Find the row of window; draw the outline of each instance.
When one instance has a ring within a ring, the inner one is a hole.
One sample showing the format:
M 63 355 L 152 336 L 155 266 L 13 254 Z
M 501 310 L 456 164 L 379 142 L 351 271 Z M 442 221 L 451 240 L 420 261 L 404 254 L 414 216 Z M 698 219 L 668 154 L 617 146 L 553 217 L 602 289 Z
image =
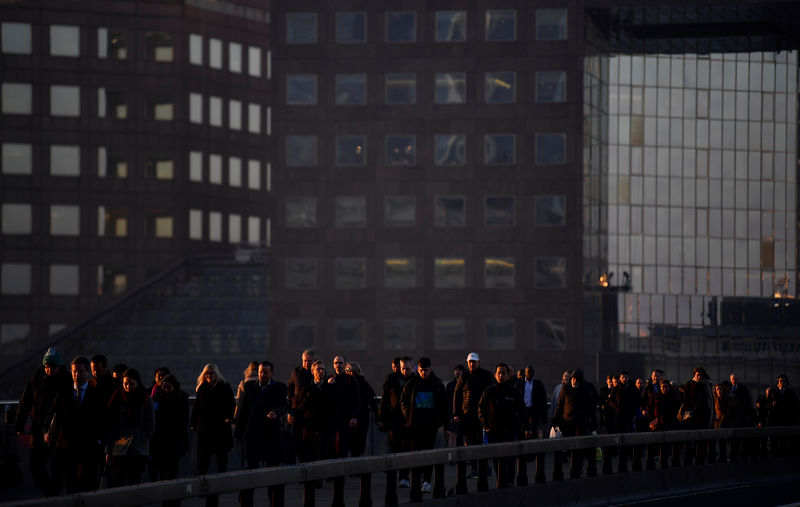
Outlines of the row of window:
M 333 200 L 333 222 L 336 228 L 363 228 L 367 226 L 367 196 L 335 196 Z M 392 195 L 384 197 L 384 225 L 389 228 L 404 227 L 413 227 L 417 225 L 416 211 L 417 205 L 415 195 Z M 318 226 L 317 197 L 313 196 L 286 196 L 285 205 L 285 226 L 289 228 L 312 228 Z M 441 195 L 433 197 L 434 226 L 439 227 L 466 227 L 466 197 L 457 195 Z M 509 195 L 491 195 L 483 197 L 484 225 L 492 227 L 516 226 L 516 197 Z M 566 223 L 566 197 L 562 195 L 535 195 L 534 200 L 534 222 L 537 227 L 563 227 Z
M 384 41 L 388 43 L 412 43 L 425 39 L 418 34 L 418 16 L 416 11 L 389 11 L 384 13 Z M 498 42 L 518 40 L 517 9 L 486 9 L 483 14 L 483 25 L 484 40 Z M 464 10 L 440 10 L 434 12 L 434 41 L 455 43 L 468 41 L 468 13 Z M 340 44 L 363 44 L 368 42 L 367 31 L 368 13 L 361 11 L 344 11 L 335 13 L 335 41 Z M 559 8 L 535 9 L 535 40 L 548 41 L 567 39 L 567 9 Z M 286 44 L 314 44 L 318 42 L 318 21 L 316 12 L 289 12 L 286 16 Z
M 422 268 L 415 257 L 391 257 L 376 262 L 382 262 L 382 287 L 389 289 L 404 289 L 425 288 L 426 284 L 418 279 L 423 276 Z M 337 257 L 332 260 L 332 275 L 333 287 L 340 290 L 354 290 L 371 288 L 372 284 L 368 282 L 368 259 L 363 257 Z M 467 259 L 462 257 L 437 257 L 432 260 L 433 287 L 439 289 L 464 289 L 474 284 L 468 284 Z M 512 289 L 517 286 L 516 277 L 517 265 L 514 257 L 488 257 L 479 262 L 482 267 L 482 282 L 479 287 L 489 289 Z M 322 269 L 318 267 L 318 259 L 313 257 L 286 257 L 285 262 L 285 288 L 290 289 L 318 289 L 318 278 L 323 275 Z M 536 257 L 534 261 L 535 271 L 535 287 L 543 289 L 557 289 L 566 287 L 566 257 Z
M 517 346 L 516 320 L 512 318 L 494 318 L 472 323 L 460 318 L 436 318 L 432 320 L 431 329 L 420 330 L 421 322 L 412 318 L 388 318 L 379 323 L 372 324 L 363 319 L 334 319 L 330 325 L 334 349 L 339 350 L 365 350 L 369 342 L 381 339 L 384 350 L 405 351 L 432 346 L 433 350 L 462 351 L 467 348 L 467 327 L 481 329 L 483 344 L 481 348 L 488 350 L 515 350 Z M 535 350 L 564 350 L 566 346 L 566 321 L 558 319 L 542 319 L 535 321 L 532 340 Z M 285 344 L 287 348 L 302 350 L 306 349 L 317 348 L 318 323 L 313 319 L 286 319 L 285 324 Z M 424 340 L 426 336 L 432 337 L 432 343 L 418 343 L 417 336 Z M 377 336 L 373 336 L 370 331 L 374 332 Z
M 192 150 L 189 154 L 189 180 L 196 182 L 207 181 L 211 184 L 219 185 L 226 184 L 234 188 L 246 187 L 252 190 L 262 190 L 262 162 L 256 159 L 250 159 L 245 162 L 239 157 L 227 156 L 227 165 L 223 167 L 224 156 L 217 154 L 207 154 Z M 0 170 L 1 174 L 20 175 L 31 175 L 33 171 L 33 145 L 25 143 L 2 143 L 2 166 Z M 77 177 L 81 176 L 81 147 L 73 145 L 50 145 L 50 175 L 54 176 Z M 98 177 L 107 177 L 125 179 L 130 177 L 130 168 L 125 154 L 119 150 L 102 146 L 97 148 L 98 166 Z M 147 155 L 143 173 L 145 177 L 160 180 L 175 180 L 176 166 L 173 154 L 153 152 Z M 270 165 L 266 164 L 266 189 L 270 189 Z
M 31 203 L 3 203 L 0 207 L 3 235 L 31 235 L 34 229 L 33 210 Z M 81 236 L 81 206 L 71 204 L 50 204 L 49 209 L 49 233 L 54 236 Z M 112 206 L 98 206 L 97 211 L 97 237 L 127 237 L 129 228 L 129 211 L 124 208 Z M 239 214 L 229 213 L 227 217 L 227 239 L 229 243 L 237 244 L 243 242 L 243 228 L 246 227 L 247 243 L 256 244 L 262 242 L 261 218 L 257 216 L 243 217 Z M 224 239 L 222 233 L 223 213 L 215 211 L 208 212 L 208 231 L 203 230 L 203 210 L 193 210 L 189 211 L 189 238 L 196 240 L 208 239 L 213 242 L 220 242 Z M 146 236 L 157 238 L 174 238 L 174 217 L 168 212 L 156 210 L 149 210 L 146 215 Z
M 441 134 L 433 136 L 434 166 L 459 166 L 467 164 L 467 134 Z M 535 153 L 534 160 L 536 165 L 558 165 L 565 164 L 567 160 L 567 135 L 563 133 L 536 133 L 535 138 Z M 384 140 L 384 154 L 386 166 L 414 166 L 418 164 L 417 155 L 417 135 L 387 135 Z M 516 134 L 496 133 L 484 135 L 484 165 L 513 165 L 517 162 L 516 150 Z M 335 147 L 334 166 L 365 166 L 368 162 L 367 138 L 363 135 L 341 135 L 334 138 Z M 286 165 L 290 167 L 317 167 L 318 135 L 287 135 L 286 140 Z
M 227 42 L 227 52 L 224 51 L 225 42 L 217 38 L 208 38 L 207 50 L 203 35 L 189 34 L 189 60 L 190 64 L 203 66 L 207 59 L 209 68 L 223 70 L 223 58 L 227 55 L 227 70 L 232 73 L 240 74 L 246 71 L 249 76 L 262 77 L 262 48 L 255 46 L 247 46 L 245 56 L 245 48 L 240 42 Z M 97 59 L 128 60 L 135 45 L 125 30 L 101 27 L 97 31 Z M 49 55 L 59 57 L 81 57 L 80 27 L 69 25 L 49 25 Z M 2 44 L 0 50 L 3 54 L 33 54 L 32 24 L 13 22 L 3 22 L 0 26 Z M 156 62 L 175 62 L 175 43 L 171 33 L 160 31 L 147 31 L 145 35 L 146 59 Z M 266 67 L 269 76 L 269 60 Z
M 516 71 L 494 71 L 484 73 L 483 82 L 484 102 L 492 104 L 508 104 L 517 102 L 519 85 Z M 436 72 L 434 76 L 433 101 L 436 104 L 467 104 L 467 72 Z M 405 105 L 417 103 L 417 73 L 389 73 L 384 75 L 384 103 L 390 105 Z M 566 71 L 539 71 L 535 73 L 535 102 L 540 103 L 562 103 L 567 101 L 567 78 Z M 367 101 L 367 75 L 336 73 L 334 83 L 334 100 L 336 105 L 365 105 Z M 318 105 L 318 75 L 313 73 L 303 74 L 290 74 L 286 74 L 286 104 L 291 105 Z
M 262 131 L 262 119 L 265 123 L 267 132 L 270 133 L 270 107 L 266 108 L 266 117 L 262 118 L 262 106 L 256 103 L 243 104 L 241 100 L 229 99 L 227 106 L 227 122 L 223 112 L 224 98 L 213 96 L 208 97 L 207 112 L 204 116 L 204 95 L 197 93 L 189 93 L 189 122 L 199 124 L 207 123 L 212 126 L 239 131 L 246 127 L 247 132 L 259 135 Z M 69 85 L 50 85 L 50 115 L 57 117 L 79 117 L 81 113 L 81 87 Z M 2 83 L 2 104 L 0 110 L 4 114 L 24 114 L 29 115 L 33 113 L 33 85 L 29 83 L 7 83 Z M 127 91 L 122 89 L 109 89 L 102 87 L 98 89 L 97 106 L 97 117 L 123 120 L 129 117 Z M 148 91 L 145 114 L 146 119 L 158 121 L 173 121 L 175 117 L 175 99 L 172 92 L 160 91 Z

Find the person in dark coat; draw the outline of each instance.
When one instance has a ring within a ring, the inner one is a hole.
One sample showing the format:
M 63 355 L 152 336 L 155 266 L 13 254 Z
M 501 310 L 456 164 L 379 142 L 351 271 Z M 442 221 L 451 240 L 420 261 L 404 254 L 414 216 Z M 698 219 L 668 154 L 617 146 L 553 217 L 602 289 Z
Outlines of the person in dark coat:
M 640 407 L 641 401 L 641 397 L 640 393 L 633 384 L 627 371 L 624 370 L 619 373 L 619 384 L 612 391 L 609 398 L 608 404 L 614 411 L 616 432 L 627 433 L 633 431 L 635 416 Z
M 729 378 L 731 385 L 731 395 L 735 397 L 738 401 L 738 405 L 743 409 L 745 415 L 745 419 L 740 427 L 745 427 L 754 425 L 755 421 L 755 412 L 753 400 L 748 387 L 740 381 L 738 374 L 736 372 L 732 372 Z
M 481 445 L 483 441 L 482 428 L 478 416 L 478 403 L 485 389 L 496 381 L 488 370 L 480 367 L 480 357 L 476 352 L 470 352 L 467 357 L 468 371 L 463 374 L 456 385 L 453 402 L 453 421 L 460 424 L 461 429 L 466 445 Z M 471 477 L 477 478 L 476 462 L 472 461 Z
M 768 426 L 772 427 L 800 425 L 800 405 L 797 394 L 789 386 L 789 381 L 788 376 L 784 374 L 780 374 L 777 379 L 776 386 L 770 390 L 767 400 L 767 404 L 769 408 L 768 417 Z
M 400 399 L 405 385 L 414 375 L 413 365 L 410 358 L 401 358 L 399 370 L 388 375 L 382 389 L 382 395 L 379 408 L 379 427 L 384 431 L 388 432 L 389 440 L 389 452 L 394 453 L 410 451 L 410 437 L 400 403 Z M 408 469 L 400 469 L 399 474 L 399 485 L 406 488 L 410 486 Z
M 360 456 L 364 453 L 366 446 L 366 442 L 370 425 L 370 413 L 377 417 L 378 409 L 374 391 L 366 380 L 359 363 L 355 362 L 349 362 L 345 368 L 345 372 L 355 378 L 358 383 L 360 396 L 360 405 L 357 426 L 351 431 L 350 446 L 350 452 L 352 457 L 356 457 Z
M 575 370 L 570 377 L 570 384 L 562 387 L 553 416 L 553 425 L 559 427 L 564 437 L 579 436 L 587 435 L 596 428 L 595 406 L 597 398 L 594 390 L 584 379 L 583 370 Z M 571 478 L 579 478 L 581 474 L 583 457 L 591 450 L 585 450 L 573 451 L 571 458 Z M 593 459 L 589 455 L 587 459 Z
M 105 355 L 101 354 L 97 354 L 91 358 L 91 378 L 89 382 L 97 387 L 101 395 L 105 407 L 112 395 L 121 385 L 121 380 L 114 378 L 108 366 L 108 361 Z
M 153 480 L 168 480 L 177 478 L 180 459 L 189 451 L 189 443 L 188 432 L 190 408 L 188 394 L 183 391 L 177 378 L 173 374 L 169 374 L 160 380 L 159 387 L 153 397 L 153 402 L 155 413 L 155 429 L 150 446 L 150 469 L 153 475 Z M 178 505 L 178 501 L 165 503 L 165 505 Z
M 692 377 L 686 382 L 683 405 L 683 428 L 698 430 L 711 428 L 713 424 L 714 406 L 712 384 L 707 373 L 703 367 L 696 367 L 692 373 Z M 698 464 L 703 464 L 710 453 L 710 449 L 713 443 L 700 441 L 696 445 L 688 442 L 686 452 L 687 460 L 696 457 Z
M 613 391 L 615 376 L 611 375 L 606 377 L 606 385 L 600 388 L 599 393 L 599 403 L 602 426 L 606 429 L 606 432 L 610 434 L 616 432 L 614 421 L 614 409 L 609 405 L 610 396 Z M 553 406 L 557 401 L 558 400 L 553 400 Z
M 542 382 L 535 378 L 535 372 L 532 365 L 528 365 L 525 369 L 522 378 L 516 383 L 518 391 L 520 394 L 526 407 L 527 425 L 530 429 L 532 438 L 538 438 L 538 428 L 547 423 L 547 394 Z
M 197 431 L 198 472 L 205 475 L 209 469 L 212 455 L 216 455 L 217 471 L 221 473 L 227 471 L 228 459 L 228 452 L 233 448 L 233 439 L 231 429 L 235 404 L 232 389 L 222 376 L 216 364 L 208 363 L 204 368 L 197 380 L 196 397 L 191 416 L 190 429 Z
M 445 385 L 448 404 L 448 414 L 447 421 L 445 425 L 445 435 L 448 447 L 459 447 L 464 445 L 463 439 L 463 435 L 460 429 L 460 424 L 453 421 L 454 414 L 453 409 L 455 390 L 457 383 L 459 379 L 466 369 L 462 364 L 457 364 L 453 370 L 453 379 Z
M 302 416 L 302 414 L 298 414 L 296 410 L 298 398 L 305 387 L 314 381 L 313 375 L 310 368 L 315 361 L 313 351 L 309 349 L 302 351 L 301 358 L 301 364 L 293 369 L 287 384 L 287 388 L 289 407 L 289 411 L 287 419 L 292 428 L 292 439 L 295 452 L 300 463 L 308 461 L 307 450 L 307 444 L 303 439 L 305 421 Z
M 53 459 L 52 448 L 44 442 L 44 436 L 50 424 L 48 416 L 57 394 L 62 390 L 69 387 L 71 383 L 69 372 L 63 367 L 63 362 L 59 351 L 54 347 L 49 347 L 42 360 L 43 366 L 38 369 L 27 383 L 18 404 L 16 416 L 15 431 L 19 436 L 23 434 L 28 417 L 30 416 L 31 443 L 30 468 L 35 485 L 40 489 L 45 496 L 52 496 L 57 495 L 60 488 L 54 481 L 54 476 L 59 474 L 57 461 Z
M 332 410 L 332 418 L 334 433 L 334 437 L 330 442 L 329 457 L 341 458 L 347 457 L 351 431 L 357 427 L 361 400 L 358 382 L 345 372 L 346 359 L 342 356 L 335 356 L 334 361 L 334 375 L 327 380 L 330 386 L 326 393 L 329 398 L 328 403 Z
M 411 451 L 433 449 L 436 435 L 438 428 L 444 424 L 447 416 L 446 395 L 444 385 L 433 372 L 430 358 L 423 357 L 418 360 L 417 369 L 417 375 L 411 378 L 404 386 L 400 401 L 401 408 L 409 431 Z M 431 483 L 432 466 L 427 466 L 422 468 L 423 481 L 422 488 L 422 493 L 432 493 Z
M 153 434 L 155 423 L 153 404 L 137 370 L 128 368 L 122 378 L 122 387 L 115 392 L 109 403 L 109 435 L 106 448 L 107 462 L 111 465 L 112 487 L 139 484 L 148 459 L 150 439 Z
M 304 386 L 299 395 L 295 400 L 295 415 L 302 417 L 306 423 L 302 427 L 303 431 L 302 438 L 307 453 L 306 457 L 309 462 L 327 458 L 327 448 L 322 444 L 333 437 L 333 426 L 331 418 L 332 409 L 329 405 L 329 397 L 327 392 L 330 388 L 326 380 L 326 368 L 322 361 L 315 361 L 311 367 L 313 378 L 312 382 Z
M 90 363 L 87 358 L 80 356 L 72 360 L 70 367 L 74 385 L 63 389 L 57 394 L 50 413 L 51 424 L 45 436 L 46 443 L 55 448 L 55 458 L 58 463 L 59 474 L 55 488 L 60 490 L 62 477 L 68 494 L 96 490 L 99 482 L 99 462 L 103 453 L 102 444 L 104 440 L 102 419 L 105 406 L 99 389 L 88 382 L 89 377 Z

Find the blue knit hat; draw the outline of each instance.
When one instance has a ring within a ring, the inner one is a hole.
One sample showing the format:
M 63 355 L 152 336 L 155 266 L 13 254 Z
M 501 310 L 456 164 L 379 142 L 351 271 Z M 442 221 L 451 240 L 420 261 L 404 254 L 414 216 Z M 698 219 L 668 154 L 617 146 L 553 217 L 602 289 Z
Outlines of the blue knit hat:
M 62 366 L 63 364 L 62 358 L 58 350 L 54 347 L 49 347 L 44 356 L 42 362 L 43 366 L 49 364 L 55 366 Z

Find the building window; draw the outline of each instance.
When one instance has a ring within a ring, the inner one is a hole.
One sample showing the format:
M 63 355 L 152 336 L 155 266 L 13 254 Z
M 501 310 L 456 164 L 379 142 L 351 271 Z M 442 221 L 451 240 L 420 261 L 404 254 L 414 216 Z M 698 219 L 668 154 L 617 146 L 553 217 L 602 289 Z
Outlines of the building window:
M 316 328 L 314 320 L 308 319 L 290 319 L 286 321 L 286 347 L 290 349 L 303 350 L 310 349 L 315 347 L 315 332 Z
M 203 240 L 203 214 L 202 210 L 194 209 L 189 209 L 189 238 L 193 240 Z
M 222 242 L 222 213 L 215 211 L 210 211 L 208 216 L 209 228 L 209 240 L 213 242 Z
M 461 258 L 436 258 L 434 261 L 434 284 L 435 288 L 450 289 L 460 289 L 465 287 L 466 270 L 465 259 Z
M 385 259 L 384 274 L 384 287 L 391 289 L 404 289 L 416 287 L 416 258 L 389 258 Z
M 566 134 L 560 133 L 542 133 L 536 135 L 536 153 L 535 160 L 537 165 L 558 165 L 566 163 Z
M 416 41 L 416 13 L 412 11 L 406 11 L 402 12 L 386 12 L 386 43 L 408 43 Z
M 174 101 L 171 92 L 162 92 L 148 91 L 148 119 L 159 121 L 172 121 L 174 117 Z
M 286 155 L 287 165 L 291 167 L 312 167 L 317 165 L 317 136 L 309 135 L 287 135 L 286 140 Z
M 228 126 L 232 130 L 240 131 L 242 127 L 242 103 L 237 100 L 230 100 L 228 110 L 229 115 L 229 119 Z
M 173 230 L 174 224 L 172 216 L 158 212 L 153 213 L 148 213 L 148 220 L 152 238 L 153 237 L 163 239 L 173 238 Z
M 466 162 L 466 136 L 462 134 L 454 134 L 450 135 L 435 135 L 435 161 L 436 165 L 464 165 Z
M 127 59 L 126 33 L 121 30 L 102 28 L 98 28 L 98 58 L 102 59 L 123 60 Z
M 285 285 L 287 289 L 316 289 L 317 285 L 316 264 L 316 259 L 308 257 L 287 257 L 285 260 Z
M 171 34 L 164 32 L 148 32 L 145 34 L 148 59 L 158 62 L 172 62 L 174 58 L 174 54 L 173 39 Z
M 542 288 L 546 289 L 555 288 L 562 288 L 566 286 L 566 257 L 540 257 L 535 259 L 535 284 L 536 288 Z
M 242 44 L 234 42 L 230 42 L 228 46 L 229 46 L 228 61 L 228 67 L 230 72 L 235 73 L 242 73 Z
M 203 65 L 203 36 L 198 34 L 189 34 L 189 64 L 201 66 Z
M 385 100 L 387 104 L 394 105 L 401 105 L 414 104 L 416 101 L 416 74 L 412 73 L 393 73 L 385 75 Z
M 58 236 L 76 236 L 80 235 L 80 208 L 76 205 L 50 205 L 50 234 Z
M 228 242 L 232 244 L 237 244 L 241 242 L 241 226 L 242 228 L 241 216 L 237 214 L 228 214 Z
M 249 216 L 247 221 L 248 235 L 248 243 L 253 244 L 259 244 L 261 240 L 261 221 L 260 217 L 254 216 Z
M 465 346 L 465 321 L 462 319 L 434 319 L 433 328 L 433 345 L 435 350 L 448 350 L 452 351 L 459 350 L 463 350 Z
M 567 40 L 567 9 L 559 8 L 553 8 L 551 9 L 536 9 L 536 39 L 544 41 Z
M 566 350 L 566 325 L 564 320 L 537 320 L 535 326 L 536 326 L 535 335 L 535 346 L 537 350 Z
M 252 190 L 261 190 L 261 185 L 260 181 L 261 179 L 261 164 L 259 160 L 248 160 L 248 188 Z
M 366 227 L 367 217 L 366 196 L 335 196 L 335 226 L 338 228 L 361 228 Z
M 467 15 L 466 11 L 436 11 L 435 16 L 435 42 L 464 42 L 467 38 Z
M 309 228 L 317 226 L 317 201 L 315 197 L 311 196 L 287 196 L 285 203 L 286 228 Z
M 196 151 L 191 151 L 189 155 L 189 177 L 190 181 L 199 182 L 203 182 L 203 153 Z
M 334 344 L 337 350 L 365 350 L 367 341 L 366 330 L 366 322 L 361 319 L 338 319 L 334 321 Z
M 107 149 L 104 147 L 98 147 L 98 177 L 104 178 L 109 175 L 121 179 L 127 178 L 128 172 L 127 164 L 125 156 L 122 151 L 114 149 Z
M 542 103 L 560 103 L 566 101 L 566 71 L 541 71 L 536 73 L 536 101 Z
M 515 196 L 501 196 L 486 196 L 484 204 L 484 225 L 492 227 L 496 227 L 511 226 L 515 225 Z
M 50 149 L 50 174 L 54 176 L 80 176 L 80 147 L 76 146 L 52 145 Z
M 435 104 L 461 104 L 466 103 L 466 73 L 435 73 Z
M 69 117 L 76 117 L 80 116 L 80 87 L 76 86 L 56 85 L 50 85 L 50 112 L 51 116 Z
M 385 196 L 384 217 L 385 226 L 389 228 L 396 227 L 415 227 L 415 206 L 416 200 L 415 196 L 406 195 Z
M 0 26 L 0 30 L 2 31 L 0 44 L 2 53 L 7 54 L 32 54 L 32 38 L 31 25 L 27 23 L 3 22 Z
M 416 137 L 412 135 L 391 135 L 386 137 L 386 164 L 392 166 L 411 166 L 416 165 Z
M 485 134 L 485 144 L 484 163 L 487 165 L 511 165 L 515 163 L 515 134 Z
M 384 321 L 384 349 L 400 351 L 414 350 L 415 344 L 415 321 L 412 319 L 388 319 Z
M 202 94 L 198 93 L 190 93 L 189 98 L 189 119 L 190 123 L 201 124 L 203 123 L 203 98 Z
M 31 264 L 21 263 L 3 263 L 0 267 L 0 293 L 10 295 L 20 295 L 31 294 L 32 283 L 31 278 L 32 273 Z
M 366 42 L 366 12 L 336 12 L 336 42 L 343 44 L 358 44 Z
M 487 41 L 513 41 L 517 39 L 516 30 L 516 10 L 509 9 L 507 10 L 487 10 L 485 14 L 485 37 Z
M 286 36 L 286 44 L 315 44 L 317 41 L 317 14 L 314 12 L 291 12 L 286 14 L 286 25 L 287 29 Z
M 127 237 L 128 225 L 125 209 L 108 209 L 103 206 L 98 206 L 98 237 Z
M 334 287 L 341 290 L 362 289 L 366 288 L 366 260 L 363 258 L 336 258 L 334 262 Z
M 146 177 L 154 177 L 160 180 L 172 180 L 174 177 L 174 162 L 170 155 L 166 154 L 152 154 L 147 156 L 146 169 Z
M 566 225 L 566 196 L 562 195 L 536 195 L 534 199 L 535 205 L 535 223 L 537 227 L 562 227 Z
M 485 103 L 512 103 L 516 102 L 516 72 L 487 72 L 485 75 Z
M 127 274 L 121 269 L 117 269 L 102 265 L 98 267 L 98 295 L 119 295 L 123 293 L 127 290 Z
M 502 289 L 515 288 L 515 259 L 512 257 L 503 257 L 499 258 L 484 258 L 484 288 L 491 289 L 497 288 Z
M 336 166 L 362 166 L 366 164 L 366 140 L 364 136 L 336 136 Z
M 80 28 L 76 26 L 56 25 L 50 25 L 50 55 L 64 57 L 80 57 Z
M 366 103 L 366 74 L 336 74 L 336 79 L 335 100 L 337 105 L 362 105 Z
M 28 83 L 2 83 L 2 113 L 7 114 L 32 114 L 32 85 Z
M 3 203 L 1 207 L 2 213 L 2 233 L 6 235 L 18 235 L 31 234 L 32 230 L 32 209 L 31 204 L 23 203 Z
M 514 319 L 488 319 L 484 321 L 484 345 L 486 349 L 493 350 L 514 350 L 515 346 L 515 323 Z
M 231 187 L 238 188 L 242 187 L 242 166 L 241 159 L 237 157 L 229 157 L 228 164 L 228 183 Z
M 65 265 L 55 264 L 50 266 L 49 273 L 49 293 L 52 295 L 79 295 L 79 266 L 75 265 Z
M 466 199 L 462 196 L 436 196 L 434 199 L 434 222 L 436 227 L 461 227 L 465 226 L 466 210 L 465 211 Z
M 252 103 L 248 105 L 248 133 L 259 134 L 261 131 L 261 105 Z
M 262 73 L 261 52 L 261 48 L 253 46 L 248 46 L 248 75 L 255 77 L 261 77 Z
M 117 90 L 102 88 L 98 89 L 98 118 L 127 119 L 127 110 L 126 95 L 124 90 Z
M 2 143 L 2 174 L 8 174 L 27 175 L 32 174 L 32 147 L 30 144 L 16 143 Z
M 223 105 L 222 98 L 214 96 L 209 96 L 209 125 L 216 127 L 222 127 L 223 125 L 222 121 L 223 115 Z
M 286 103 L 290 105 L 315 105 L 317 102 L 317 78 L 316 74 L 287 74 L 286 79 Z
M 213 184 L 222 185 L 222 156 L 218 154 L 210 154 L 209 159 L 209 183 Z
M 209 67 L 216 69 L 222 69 L 222 53 L 223 49 L 222 40 L 215 38 L 209 38 Z
M 25 323 L 9 323 L 0 325 L 0 344 L 10 347 L 16 342 L 23 342 L 27 341 L 30 335 L 30 325 Z

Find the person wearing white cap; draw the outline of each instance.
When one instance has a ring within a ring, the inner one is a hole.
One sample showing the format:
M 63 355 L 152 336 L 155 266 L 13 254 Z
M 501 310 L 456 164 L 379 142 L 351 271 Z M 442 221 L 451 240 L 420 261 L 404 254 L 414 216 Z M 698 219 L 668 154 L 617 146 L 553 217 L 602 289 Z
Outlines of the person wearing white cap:
M 466 445 L 479 445 L 483 443 L 482 426 L 478 417 L 478 403 L 485 389 L 494 383 L 494 376 L 487 370 L 480 367 L 480 356 L 475 352 L 470 352 L 467 357 L 468 371 L 461 375 L 456 386 L 453 401 L 453 422 L 460 423 Z M 473 470 L 470 476 L 477 479 L 477 472 L 473 463 Z

